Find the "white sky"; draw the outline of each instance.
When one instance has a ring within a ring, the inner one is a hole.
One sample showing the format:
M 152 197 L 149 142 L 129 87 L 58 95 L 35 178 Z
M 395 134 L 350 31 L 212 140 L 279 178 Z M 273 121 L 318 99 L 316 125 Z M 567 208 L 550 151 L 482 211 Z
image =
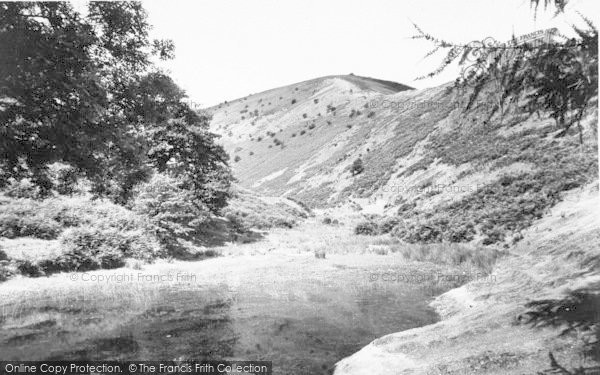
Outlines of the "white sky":
M 444 57 L 440 54 L 422 60 L 431 47 L 426 41 L 409 39 L 415 34 L 411 21 L 415 22 L 426 32 L 453 42 L 465 43 L 491 36 L 498 40 L 509 40 L 514 30 L 516 36 L 542 29 L 557 27 L 566 33 L 571 23 L 582 23 L 575 9 L 597 22 L 600 6 L 600 0 L 572 0 L 565 15 L 552 18 L 552 12 L 539 11 L 535 21 L 528 0 L 308 0 L 297 1 L 277 0 L 180 0 L 176 1 L 146 0 L 144 4 L 149 14 L 149 21 L 154 27 L 152 37 L 173 39 L 176 46 L 176 58 L 164 65 L 179 85 L 185 89 L 191 99 L 204 106 L 289 84 L 326 75 L 352 73 L 359 75 L 395 81 L 419 88 L 434 86 L 454 79 L 456 73 L 451 71 L 434 79 L 418 81 L 414 79 L 433 70 Z

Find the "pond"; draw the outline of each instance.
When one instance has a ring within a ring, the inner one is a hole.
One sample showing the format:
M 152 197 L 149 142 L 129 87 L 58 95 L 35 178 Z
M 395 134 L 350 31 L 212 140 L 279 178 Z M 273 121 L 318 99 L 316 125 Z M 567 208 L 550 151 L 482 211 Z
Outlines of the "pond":
M 428 305 L 433 295 L 442 292 L 417 284 L 394 282 L 371 282 L 371 275 L 383 272 L 410 273 L 415 269 L 399 263 L 376 261 L 331 262 L 293 259 L 270 262 L 268 258 L 262 260 L 255 258 L 235 263 L 214 261 L 211 268 L 193 269 L 193 263 L 178 271 L 200 276 L 191 282 L 160 285 L 154 289 L 152 298 L 146 299 L 143 305 L 130 308 L 124 307 L 123 313 L 109 312 L 117 308 L 115 301 L 95 304 L 93 309 L 83 310 L 84 302 L 61 303 L 61 314 L 70 314 L 81 323 L 74 326 L 56 323 L 67 318 L 50 318 L 31 326 L 12 326 L 3 323 L 1 351 L 6 359 L 72 359 L 137 360 L 210 359 L 265 360 L 273 362 L 274 374 L 330 374 L 336 362 L 360 349 L 373 340 L 386 334 L 434 323 L 438 317 Z M 52 311 L 48 303 L 29 308 L 31 314 Z M 99 295 L 88 291 L 86 306 L 95 298 Z

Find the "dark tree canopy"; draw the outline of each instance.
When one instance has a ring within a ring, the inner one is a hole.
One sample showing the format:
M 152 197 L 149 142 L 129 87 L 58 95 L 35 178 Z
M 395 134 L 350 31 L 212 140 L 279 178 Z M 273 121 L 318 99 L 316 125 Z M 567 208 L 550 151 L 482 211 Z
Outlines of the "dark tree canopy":
M 66 2 L 38 3 L 0 3 L 0 169 L 0 184 L 11 178 L 29 177 L 42 188 L 50 189 L 46 166 L 55 162 L 67 163 L 93 182 L 95 192 L 122 202 L 127 200 L 135 184 L 146 179 L 155 170 L 185 175 L 198 194 L 211 195 L 204 191 L 217 173 L 221 187 L 227 189 L 231 181 L 225 151 L 214 143 L 214 136 L 208 132 L 208 118 L 198 115 L 183 101 L 185 94 L 169 77 L 155 69 L 152 58 L 172 59 L 174 47 L 171 41 L 151 41 L 148 35 L 149 27 L 146 14 L 139 2 L 90 2 L 85 17 Z M 211 205 L 217 210 L 221 203 Z

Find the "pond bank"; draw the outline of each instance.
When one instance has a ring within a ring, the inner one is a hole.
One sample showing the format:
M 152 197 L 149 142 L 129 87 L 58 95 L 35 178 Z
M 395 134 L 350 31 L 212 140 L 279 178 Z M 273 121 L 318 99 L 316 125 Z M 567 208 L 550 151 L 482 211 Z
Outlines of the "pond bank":
M 558 336 L 568 324 L 559 324 L 557 328 L 547 323 L 557 317 L 549 316 L 532 322 L 531 308 L 526 305 L 533 302 L 559 301 L 569 296 L 572 291 L 581 291 L 596 296 L 600 286 L 600 235 L 598 210 L 599 202 L 597 188 L 592 188 L 576 199 L 570 199 L 554 207 L 551 213 L 527 231 L 523 240 L 511 250 L 511 255 L 498 262 L 493 273 L 495 282 L 474 281 L 439 296 L 431 304 L 443 319 L 434 324 L 384 336 L 375 340 L 355 354 L 339 362 L 336 366 L 335 375 L 418 374 L 511 374 L 538 373 L 553 369 L 552 357 L 557 364 L 567 369 L 583 368 L 591 374 L 600 369 L 592 357 L 584 355 L 584 343 L 573 334 Z M 594 319 L 590 316 L 579 317 L 567 311 L 563 322 L 578 319 Z M 595 308 L 588 303 L 587 310 Z

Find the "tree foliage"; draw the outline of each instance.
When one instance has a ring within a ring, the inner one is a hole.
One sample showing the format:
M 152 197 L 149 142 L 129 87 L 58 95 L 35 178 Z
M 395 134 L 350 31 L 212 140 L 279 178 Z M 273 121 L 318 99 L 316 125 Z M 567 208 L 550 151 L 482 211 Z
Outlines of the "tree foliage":
M 581 125 L 580 121 L 588 108 L 591 100 L 597 96 L 598 80 L 598 31 L 590 20 L 582 16 L 586 24 L 585 28 L 573 26 L 576 37 L 568 38 L 550 29 L 546 34 L 546 39 L 522 40 L 515 37 L 507 43 L 500 43 L 491 38 L 460 45 L 443 40 L 426 33 L 416 25 L 417 34 L 412 38 L 426 40 L 434 44 L 434 49 L 426 55 L 430 56 L 441 50 L 447 50 L 445 58 L 437 69 L 421 78 L 431 77 L 439 74 L 456 61 L 462 68 L 461 74 L 455 82 L 454 89 L 468 89 L 470 93 L 466 110 L 470 109 L 485 90 L 491 87 L 498 93 L 497 100 L 489 113 L 490 117 L 499 112 L 503 112 L 507 103 L 514 103 L 517 108 L 530 115 L 548 113 L 563 129 L 559 136 L 566 134 L 570 127 L 575 124 L 579 127 L 580 141 L 583 142 Z M 554 5 L 557 13 L 564 12 L 567 0 L 543 0 L 544 10 Z M 530 0 L 536 12 L 540 4 L 540 0 Z
M 0 3 L 0 140 L 0 185 L 11 179 L 29 178 L 44 190 L 52 188 L 47 168 L 50 163 L 61 162 L 69 165 L 92 182 L 94 192 L 122 203 L 129 199 L 134 185 L 149 178 L 155 170 L 181 175 L 186 184 L 195 192 L 195 197 L 215 211 L 224 205 L 231 178 L 227 164 L 227 155 L 214 141 L 215 136 L 207 131 L 209 118 L 197 114 L 183 101 L 185 94 L 167 75 L 155 69 L 153 58 L 168 59 L 173 57 L 174 46 L 171 41 L 150 40 L 148 34 L 150 26 L 141 4 L 136 2 L 90 2 L 85 16 L 81 15 L 67 2 L 39 3 Z

